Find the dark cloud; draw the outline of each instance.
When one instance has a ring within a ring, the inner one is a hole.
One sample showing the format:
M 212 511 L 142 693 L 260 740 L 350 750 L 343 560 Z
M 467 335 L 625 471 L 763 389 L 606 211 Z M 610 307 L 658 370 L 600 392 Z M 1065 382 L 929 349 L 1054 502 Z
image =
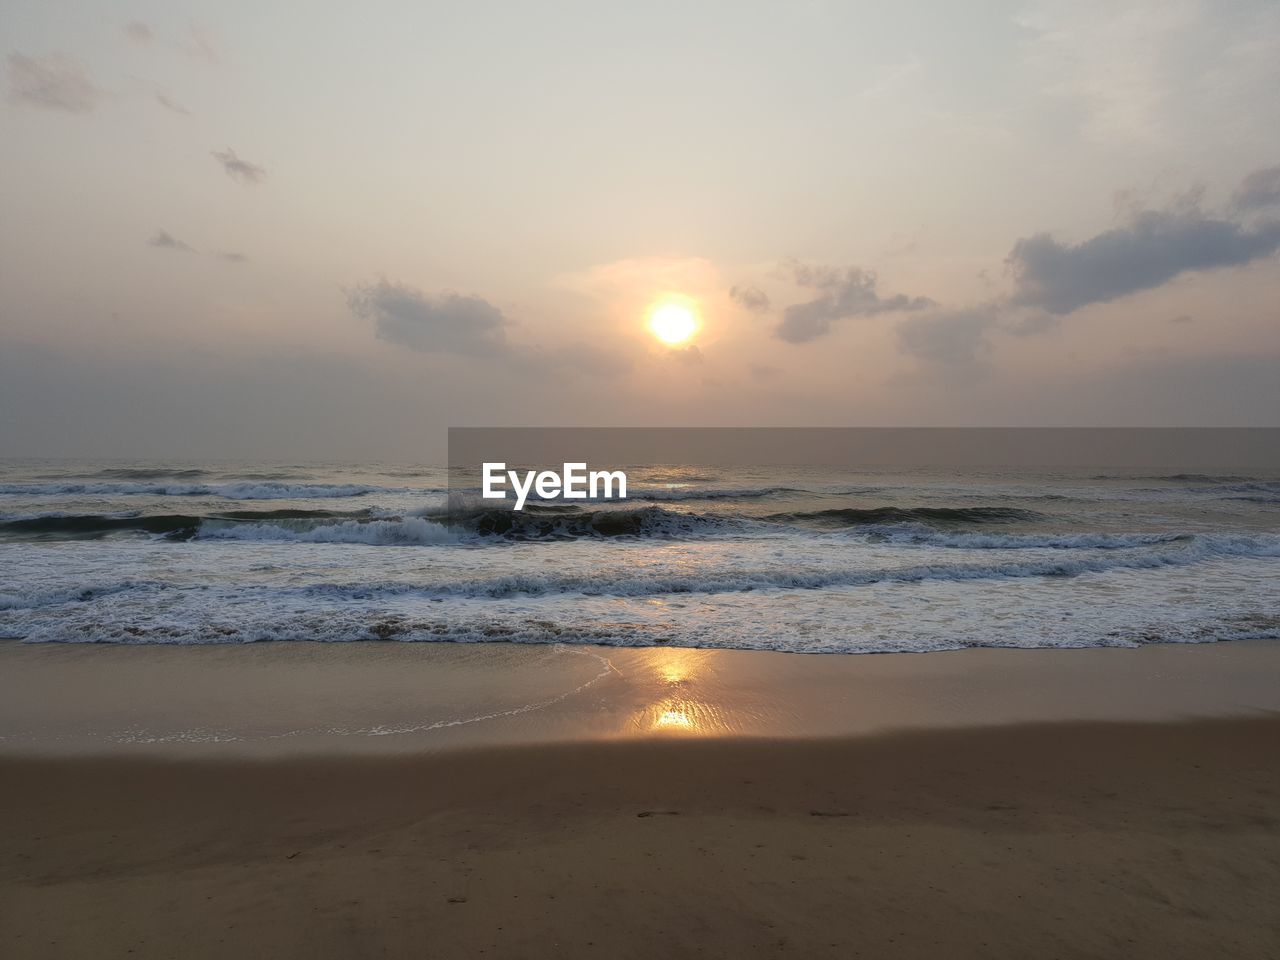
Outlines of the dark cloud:
M 40 58 L 30 57 L 12 52 L 7 59 L 7 67 L 10 96 L 13 102 L 47 109 L 78 113 L 87 113 L 93 110 L 102 97 L 102 93 L 88 78 L 83 69 L 77 62 L 59 55 L 48 55 Z
M 156 93 L 156 99 L 159 104 L 169 110 L 184 115 L 190 115 L 190 112 L 183 106 L 162 93 Z
M 757 380 L 766 380 L 778 377 L 782 372 L 781 368 L 775 366 L 760 364 L 750 364 L 748 368 L 750 375 Z
M 1155 288 L 1185 272 L 1244 265 L 1280 250 L 1280 221 L 1270 221 L 1252 227 L 1204 213 L 1197 205 L 1161 211 L 1142 211 L 1132 215 L 1127 225 L 1107 231 L 1076 245 L 1062 244 L 1046 232 L 1017 241 L 1009 258 L 1015 282 L 1012 304 L 1043 309 L 1054 314 L 1065 314 L 1089 305 L 1113 300 L 1139 291 Z
M 792 261 L 788 264 L 796 285 L 817 290 L 820 295 L 809 301 L 787 307 L 782 322 L 775 328 L 774 336 L 787 342 L 800 343 L 811 341 L 827 334 L 835 321 L 856 316 L 869 316 L 888 312 L 917 310 L 936 305 L 926 297 L 909 297 L 901 294 L 885 298 L 878 294 L 876 273 L 855 267 L 843 270 L 822 266 L 812 266 Z
M 381 281 L 361 285 L 347 292 L 348 304 L 357 317 L 374 322 L 377 338 L 420 352 L 484 358 L 499 361 L 514 374 L 543 380 L 578 373 L 590 376 L 617 377 L 631 370 L 631 361 L 622 354 L 580 342 L 552 347 L 509 344 L 506 335 L 513 322 L 498 308 L 480 297 L 446 293 L 430 295 L 406 285 Z
M 242 263 L 247 262 L 249 258 L 245 254 L 237 252 L 223 252 L 216 255 L 221 260 L 232 263 Z
M 126 24 L 123 28 L 124 33 L 128 38 L 136 43 L 143 45 L 149 44 L 152 38 L 152 32 L 149 26 L 141 21 L 135 20 Z
M 729 292 L 730 298 L 746 309 L 753 312 L 767 312 L 770 307 L 770 299 L 765 292 L 754 286 L 733 286 Z
M 147 240 L 147 246 L 184 252 L 195 252 L 194 248 L 173 236 L 162 228 Z
M 228 176 L 237 181 L 246 184 L 260 183 L 266 177 L 266 171 L 262 167 L 238 157 L 234 150 L 229 148 L 224 151 L 211 151 L 212 156 L 220 162 Z
M 976 309 L 933 312 L 909 318 L 899 324 L 897 330 L 899 345 L 902 351 L 920 359 L 943 365 L 962 367 L 979 367 L 990 349 L 987 333 L 995 323 L 995 315 L 988 309 Z
M 374 322 L 377 338 L 418 351 L 473 356 L 496 356 L 507 352 L 506 333 L 509 322 L 500 309 L 480 298 L 449 293 L 431 296 L 408 286 L 390 283 L 384 279 L 372 284 L 363 284 L 348 292 L 348 304 L 357 317 Z
M 1194 318 L 1186 314 L 1181 314 L 1176 316 L 1169 318 L 1169 323 L 1179 325 L 1189 324 L 1194 322 Z
M 1147 209 L 1129 192 L 1119 196 L 1125 223 L 1076 245 L 1062 243 L 1046 232 L 1016 241 L 1008 260 L 1014 280 L 1013 295 L 975 308 L 928 314 L 903 322 L 897 330 L 902 351 L 931 362 L 974 368 L 989 349 L 988 333 L 992 330 L 1019 336 L 1039 334 L 1057 327 L 1062 317 L 1088 305 L 1110 301 L 1141 291 L 1156 288 L 1184 273 L 1245 265 L 1280 251 L 1280 219 L 1245 221 L 1241 213 L 1280 203 L 1280 166 L 1249 173 L 1234 192 L 1229 212 L 1214 214 L 1203 209 L 1201 189 L 1191 190 L 1161 210 Z M 831 283 L 830 272 L 815 274 L 814 283 Z M 1189 315 L 1171 317 L 1172 324 L 1193 323 Z
M 1233 195 L 1233 205 L 1239 210 L 1245 211 L 1280 205 L 1280 165 L 1255 171 L 1244 178 Z

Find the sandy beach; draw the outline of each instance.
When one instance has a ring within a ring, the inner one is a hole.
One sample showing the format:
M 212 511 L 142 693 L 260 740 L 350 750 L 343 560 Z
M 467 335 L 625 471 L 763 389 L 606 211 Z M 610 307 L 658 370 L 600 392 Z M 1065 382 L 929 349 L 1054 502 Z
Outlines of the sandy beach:
M 6 694 L 5 731 L 42 722 L 38 703 L 59 676 L 72 691 L 96 671 L 101 696 L 78 701 L 109 729 L 108 701 L 153 732 L 185 728 L 189 736 L 89 739 L 68 728 L 53 742 L 7 737 L 1 756 L 0 955 L 18 957 L 656 957 L 1205 957 L 1273 957 L 1280 943 L 1280 719 L 1270 683 L 1280 651 L 1264 642 L 1132 650 L 994 651 L 879 657 L 804 657 L 716 651 L 596 650 L 614 669 L 581 690 L 580 659 L 505 646 L 389 645 L 352 671 L 352 649 L 336 645 L 265 646 L 254 650 L 2 646 Z M 418 660 L 420 712 L 432 702 L 430 676 L 454 691 L 471 670 L 506 679 L 490 696 L 577 691 L 531 710 L 463 725 L 374 737 L 358 725 L 303 738 L 264 738 L 250 677 L 287 669 L 294 685 L 275 687 L 278 713 L 297 721 L 307 709 L 355 709 L 325 692 L 325 663 L 349 678 L 371 723 L 399 716 L 407 662 Z M 240 740 L 201 735 L 215 711 Z M 790 718 L 772 736 L 739 718 Z M 218 692 L 225 672 L 247 720 Z M 183 689 L 184 670 L 205 681 Z
M 0 952 L 11 957 L 123 956 L 156 957 L 787 957 L 1273 957 L 1280 942 L 1280 764 L 1280 719 L 1161 724 L 1071 724 L 921 732 L 836 740 L 633 742 L 477 750 L 422 756 L 273 761 L 9 760 L 3 762 L 3 886 Z

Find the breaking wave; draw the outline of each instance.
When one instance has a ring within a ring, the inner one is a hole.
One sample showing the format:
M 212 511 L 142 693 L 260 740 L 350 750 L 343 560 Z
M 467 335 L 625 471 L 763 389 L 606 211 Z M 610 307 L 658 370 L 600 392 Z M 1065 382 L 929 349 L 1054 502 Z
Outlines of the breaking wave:
M 896 507 L 842 508 L 774 514 L 764 518 L 769 521 L 823 527 L 858 527 L 913 523 L 921 523 L 933 526 L 948 526 L 1032 522 L 1044 519 L 1044 515 L 1030 510 L 1007 507 L 974 506 L 970 507 Z
M 412 517 L 398 520 L 346 520 L 336 523 L 308 525 L 304 522 L 283 520 L 272 523 L 240 523 L 223 520 L 206 520 L 200 525 L 196 538 L 203 539 L 262 541 L 284 541 L 304 543 L 340 543 L 389 546 L 400 545 L 433 545 L 455 543 L 460 540 L 459 534 L 445 525 L 424 518 Z
M 298 499 L 355 497 L 381 493 L 424 493 L 441 492 L 436 489 L 391 488 L 358 484 L 339 484 L 335 485 L 249 481 L 241 481 L 218 484 L 196 483 L 98 482 L 77 482 L 55 483 L 14 483 L 0 484 L 0 495 L 35 496 L 85 495 L 94 496 L 158 496 L 181 497 L 207 496 L 236 500 Z

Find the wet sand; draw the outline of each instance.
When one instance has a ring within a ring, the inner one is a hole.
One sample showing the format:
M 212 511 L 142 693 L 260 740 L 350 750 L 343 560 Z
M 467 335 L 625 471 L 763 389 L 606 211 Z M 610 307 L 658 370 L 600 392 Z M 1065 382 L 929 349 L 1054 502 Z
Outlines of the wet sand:
M 1140 721 L 1247 715 L 1280 708 L 1280 643 L 1267 640 L 1197 645 L 1153 645 L 1128 649 L 973 649 L 928 654 L 814 655 L 707 649 L 432 643 L 291 643 L 207 646 L 26 644 L 0 641 L 0 754 L 270 757 L 434 751 L 477 747 L 660 737 L 833 737 L 910 729 L 1087 720 Z
M 272 760 L 0 759 L 0 813 L 7 827 L 0 842 L 0 955 L 8 957 L 785 957 L 1275 957 L 1280 934 L 1280 718 L 1157 724 L 1060 724 L 926 731 L 826 740 L 653 740 L 468 750 L 421 755 Z

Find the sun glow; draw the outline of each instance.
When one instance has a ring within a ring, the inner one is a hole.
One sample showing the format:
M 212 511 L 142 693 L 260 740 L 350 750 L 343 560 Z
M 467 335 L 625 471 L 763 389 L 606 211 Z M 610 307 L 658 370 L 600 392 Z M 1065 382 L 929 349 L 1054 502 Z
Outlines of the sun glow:
M 698 320 L 694 312 L 689 306 L 675 302 L 663 302 L 655 306 L 650 312 L 648 324 L 649 329 L 658 340 L 669 346 L 677 346 L 689 341 L 697 331 L 699 326 Z

